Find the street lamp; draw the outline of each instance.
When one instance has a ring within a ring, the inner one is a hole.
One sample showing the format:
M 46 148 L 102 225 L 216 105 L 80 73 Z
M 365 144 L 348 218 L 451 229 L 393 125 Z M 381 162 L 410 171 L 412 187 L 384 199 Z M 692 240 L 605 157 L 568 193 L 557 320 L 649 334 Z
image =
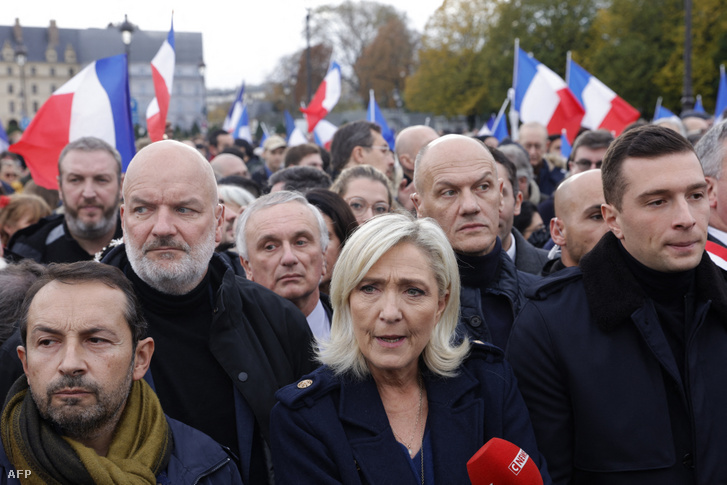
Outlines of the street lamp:
M 205 77 L 206 69 L 206 65 L 201 58 L 197 67 L 201 79 L 202 95 L 202 107 L 201 111 L 202 115 L 202 120 L 200 124 L 200 130 L 202 134 L 206 136 L 207 132 L 207 119 L 206 96 Z
M 127 76 L 129 75 L 130 57 L 130 46 L 132 39 L 133 33 L 135 29 L 134 25 L 128 21 L 127 15 L 125 14 L 124 22 L 120 25 L 119 29 L 121 33 L 122 41 L 125 47 L 125 51 L 127 63 Z M 129 84 L 130 82 L 130 76 L 129 78 Z
M 27 61 L 27 48 L 21 43 L 16 46 L 14 54 L 16 62 L 20 68 L 21 84 L 20 97 L 21 95 L 21 126 L 24 124 L 27 117 L 27 106 L 26 91 L 25 72 L 24 67 Z

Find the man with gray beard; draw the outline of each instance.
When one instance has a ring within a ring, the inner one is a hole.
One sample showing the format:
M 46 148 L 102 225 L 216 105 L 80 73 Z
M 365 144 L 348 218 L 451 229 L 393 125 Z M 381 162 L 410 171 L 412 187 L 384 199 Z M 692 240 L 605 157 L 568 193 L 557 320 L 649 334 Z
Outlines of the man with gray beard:
M 175 141 L 159 141 L 141 150 L 129 165 L 123 185 L 124 204 L 120 207 L 125 244 L 115 248 L 101 261 L 121 269 L 133 284 L 149 325 L 148 333 L 156 343 L 155 357 L 146 378 L 152 383 L 168 416 L 205 432 L 240 457 L 240 472 L 245 483 L 267 483 L 272 480 L 266 447 L 269 437 L 269 417 L 278 389 L 314 369 L 311 350 L 312 336 L 304 316 L 293 304 L 259 285 L 239 277 L 214 250 L 221 237 L 224 208 L 219 202 L 214 174 L 208 162 L 194 149 Z
M 58 165 L 58 186 L 65 214 L 55 214 L 40 220 L 39 222 L 17 232 L 9 242 L 6 257 L 12 260 L 31 259 L 43 264 L 55 262 L 64 263 L 93 259 L 94 255 L 108 245 L 112 239 L 122 237 L 118 214 L 121 184 L 121 157 L 118 151 L 103 140 L 93 137 L 84 137 L 69 143 L 60 154 Z

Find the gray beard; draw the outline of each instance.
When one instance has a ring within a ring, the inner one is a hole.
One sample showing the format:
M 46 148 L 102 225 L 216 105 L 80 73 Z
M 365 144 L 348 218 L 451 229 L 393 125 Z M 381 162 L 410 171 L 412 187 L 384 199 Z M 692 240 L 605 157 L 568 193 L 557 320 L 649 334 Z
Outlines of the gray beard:
M 111 213 L 105 213 L 103 217 L 98 221 L 94 223 L 85 223 L 81 221 L 73 214 L 66 212 L 65 221 L 72 235 L 82 239 L 92 240 L 101 238 L 110 232 L 115 228 L 117 222 L 118 212 L 116 206 Z
M 156 290 L 166 294 L 177 295 L 183 295 L 188 293 L 198 285 L 206 274 L 210 260 L 215 249 L 215 232 L 210 230 L 208 238 L 194 246 L 190 246 L 185 243 L 173 242 L 172 238 L 158 238 L 150 243 L 146 243 L 140 248 L 134 247 L 130 244 L 126 244 L 126 253 L 133 270 L 143 281 Z M 186 253 L 179 261 L 168 260 L 169 264 L 165 265 L 146 258 L 145 253 L 156 245 L 177 247 Z

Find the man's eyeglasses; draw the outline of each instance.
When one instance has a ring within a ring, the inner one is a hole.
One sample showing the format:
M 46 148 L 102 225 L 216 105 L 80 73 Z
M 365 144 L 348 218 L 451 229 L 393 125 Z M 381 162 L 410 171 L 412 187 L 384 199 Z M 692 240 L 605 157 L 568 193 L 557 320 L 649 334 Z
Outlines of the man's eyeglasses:
M 582 171 L 593 169 L 600 169 L 602 164 L 601 160 L 594 162 L 590 160 L 585 159 L 581 159 L 573 163 Z
M 368 148 L 380 150 L 384 155 L 391 153 L 393 153 L 390 149 L 388 145 L 373 145 L 368 147 Z
M 362 198 L 354 197 L 347 200 L 346 201 L 349 206 L 354 214 L 355 215 L 363 215 L 370 206 L 372 210 L 372 213 L 374 216 L 383 214 L 388 213 L 390 208 L 389 204 L 383 202 L 379 202 L 372 205 Z

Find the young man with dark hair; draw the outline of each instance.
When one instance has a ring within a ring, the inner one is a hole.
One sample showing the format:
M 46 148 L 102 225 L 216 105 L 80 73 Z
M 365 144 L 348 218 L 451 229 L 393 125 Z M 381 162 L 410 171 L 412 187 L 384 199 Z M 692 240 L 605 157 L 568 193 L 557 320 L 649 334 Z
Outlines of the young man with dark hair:
M 601 211 L 610 230 L 576 267 L 563 270 L 528 290 L 529 303 L 524 306 L 513 327 L 507 352 L 532 417 L 537 439 L 555 484 L 654 484 L 677 483 L 710 484 L 727 482 L 727 398 L 724 350 L 727 346 L 727 287 L 724 274 L 712 263 L 704 250 L 710 211 L 704 174 L 690 142 L 672 130 L 651 125 L 625 132 L 609 148 L 602 166 L 605 202 Z

